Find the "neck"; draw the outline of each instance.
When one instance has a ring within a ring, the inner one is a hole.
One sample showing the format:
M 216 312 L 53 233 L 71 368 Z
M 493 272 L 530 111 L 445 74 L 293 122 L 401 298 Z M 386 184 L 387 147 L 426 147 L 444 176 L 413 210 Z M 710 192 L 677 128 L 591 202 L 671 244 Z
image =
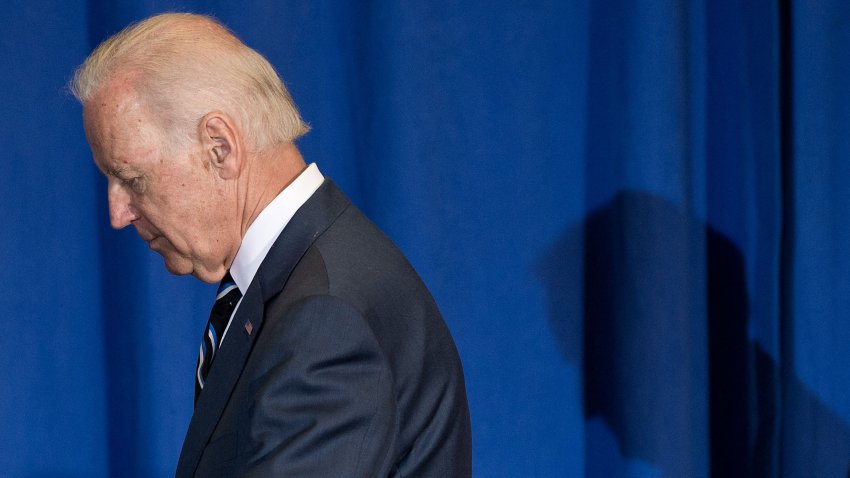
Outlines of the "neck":
M 248 162 L 244 177 L 240 181 L 244 180 L 240 196 L 244 199 L 241 205 L 240 215 L 241 219 L 240 234 L 242 238 L 250 226 L 266 206 L 297 177 L 306 169 L 306 165 L 300 153 L 293 144 L 284 144 L 253 156 Z

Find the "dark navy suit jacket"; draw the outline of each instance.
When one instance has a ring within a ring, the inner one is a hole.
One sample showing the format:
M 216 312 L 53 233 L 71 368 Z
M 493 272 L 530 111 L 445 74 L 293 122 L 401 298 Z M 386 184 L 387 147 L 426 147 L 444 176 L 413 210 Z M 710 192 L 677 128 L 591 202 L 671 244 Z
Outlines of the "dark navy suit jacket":
M 471 443 L 469 415 L 460 360 L 451 337 L 429 292 L 401 253 L 328 179 L 300 209 L 270 250 L 242 300 L 196 404 L 178 464 L 176 476 L 319 477 L 466 477 L 471 475 Z

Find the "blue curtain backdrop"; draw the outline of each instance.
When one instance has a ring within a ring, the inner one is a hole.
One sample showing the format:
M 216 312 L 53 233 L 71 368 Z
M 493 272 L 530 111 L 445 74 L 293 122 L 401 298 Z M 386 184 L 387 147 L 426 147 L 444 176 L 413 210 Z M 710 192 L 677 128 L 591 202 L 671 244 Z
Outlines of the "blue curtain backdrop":
M 319 164 L 405 251 L 439 302 L 464 361 L 474 434 L 474 470 L 477 477 L 610 477 L 847 476 L 850 465 L 850 149 L 850 4 L 844 0 L 781 2 L 735 0 L 337 1 L 9 0 L 0 13 L 0 119 L 2 232 L 0 236 L 0 475 L 14 477 L 143 477 L 172 475 L 192 407 L 193 361 L 214 290 L 190 278 L 172 277 L 132 230 L 109 230 L 104 183 L 92 163 L 81 126 L 81 109 L 63 89 L 73 70 L 96 44 L 130 22 L 164 10 L 215 14 L 277 67 L 314 130 L 299 143 L 306 158 Z

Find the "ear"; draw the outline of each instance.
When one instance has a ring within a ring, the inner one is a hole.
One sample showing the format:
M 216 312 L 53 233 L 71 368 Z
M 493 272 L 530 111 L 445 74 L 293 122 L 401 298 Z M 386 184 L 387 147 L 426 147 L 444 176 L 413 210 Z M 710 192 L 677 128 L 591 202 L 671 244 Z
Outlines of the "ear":
M 205 157 L 217 172 L 222 179 L 235 179 L 239 177 L 244 159 L 240 138 L 234 122 L 229 116 L 221 112 L 212 112 L 206 114 L 199 123 L 199 134 L 204 150 Z

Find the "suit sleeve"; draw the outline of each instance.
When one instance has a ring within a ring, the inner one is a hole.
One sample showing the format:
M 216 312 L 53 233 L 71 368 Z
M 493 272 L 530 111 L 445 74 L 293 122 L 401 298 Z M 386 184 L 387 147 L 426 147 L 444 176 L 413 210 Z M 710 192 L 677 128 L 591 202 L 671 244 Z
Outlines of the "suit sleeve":
M 341 299 L 329 296 L 311 296 L 289 307 L 284 315 L 266 323 L 252 355 L 257 368 L 251 376 L 247 434 L 248 459 L 239 476 L 252 477 L 293 476 L 302 477 L 373 477 L 389 475 L 393 466 L 392 459 L 397 427 L 393 380 L 383 353 L 368 324 L 359 311 Z

